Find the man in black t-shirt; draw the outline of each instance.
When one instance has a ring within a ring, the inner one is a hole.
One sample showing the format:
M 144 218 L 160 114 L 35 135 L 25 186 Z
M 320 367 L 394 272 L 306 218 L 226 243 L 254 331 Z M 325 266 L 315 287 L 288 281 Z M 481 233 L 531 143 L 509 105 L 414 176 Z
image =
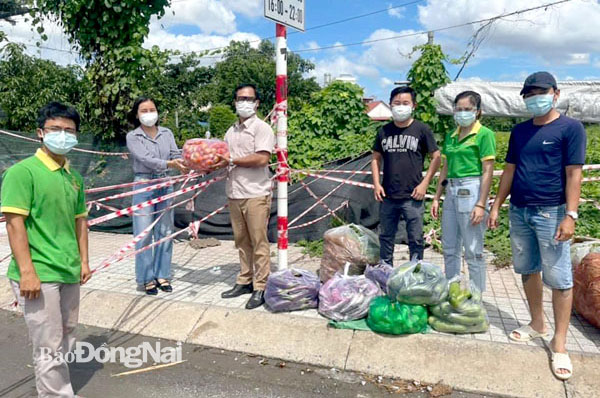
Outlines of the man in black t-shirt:
M 378 133 L 373 148 L 373 160 L 371 165 L 373 177 L 375 200 L 382 202 L 380 209 L 380 257 L 382 263 L 393 265 L 394 242 L 401 216 L 405 219 L 409 246 L 410 258 L 423 259 L 423 220 L 424 206 L 423 202 L 428 186 L 441 163 L 441 156 L 431 129 L 425 124 L 413 118 L 412 114 L 416 106 L 414 89 L 408 87 L 397 87 L 391 92 L 390 103 L 394 120 L 381 128 Z M 426 177 L 422 176 L 425 157 L 428 153 L 432 157 Z M 383 161 L 383 186 L 380 182 L 380 172 Z

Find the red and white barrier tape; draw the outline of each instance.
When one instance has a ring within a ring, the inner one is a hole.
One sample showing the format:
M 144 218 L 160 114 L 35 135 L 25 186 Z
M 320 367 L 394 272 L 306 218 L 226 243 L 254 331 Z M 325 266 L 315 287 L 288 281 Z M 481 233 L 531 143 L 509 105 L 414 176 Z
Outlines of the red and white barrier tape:
M 316 207 L 318 203 L 315 203 L 291 221 L 288 225 L 292 225 L 295 223 L 311 210 Z M 321 200 L 324 200 L 330 196 L 334 193 L 344 185 L 344 182 L 341 182 L 341 183 L 325 195 Z M 349 177 L 352 178 L 352 176 Z M 304 184 L 307 185 L 309 184 Z
M 128 243 L 122 247 L 114 254 L 108 259 L 102 262 L 100 266 L 91 271 L 92 274 L 100 270 L 105 268 L 109 265 L 110 261 L 116 258 L 130 250 L 135 247 L 138 242 L 145 238 L 159 221 L 166 212 L 165 211 L 158 217 L 146 228 L 142 232 L 136 236 Z
M 320 204 L 330 213 L 331 213 L 331 210 L 327 204 L 315 194 L 314 193 L 307 184 L 302 181 L 300 181 L 300 182 L 305 189 L 309 194 L 314 199 Z
M 287 228 L 289 229 L 287 230 L 292 230 L 301 228 L 309 226 L 318 222 L 322 220 L 327 217 L 335 215 L 336 212 L 349 205 L 348 201 L 344 201 L 342 204 L 335 209 L 331 211 L 331 212 L 311 221 L 295 226 Z
M 228 206 L 227 204 L 212 212 L 200 220 L 192 223 L 187 227 L 170 235 L 148 245 L 144 247 L 134 251 L 127 254 L 123 252 L 119 255 L 114 255 L 110 258 L 104 261 L 100 266 L 96 268 L 92 271 L 93 273 L 106 268 L 111 265 L 121 261 L 126 258 L 131 257 L 150 249 L 167 241 L 173 239 L 177 236 L 186 232 L 194 234 L 197 230 L 200 224 L 217 214 Z M 128 246 L 132 243 L 130 242 L 127 246 Z
M 201 183 L 197 184 L 191 186 L 141 203 L 94 219 L 88 221 L 88 227 L 126 215 L 131 215 L 137 210 L 168 200 L 181 195 L 207 186 L 213 183 L 221 180 L 225 178 L 224 174 L 223 176 L 216 177 Z
M 102 192 L 124 188 L 132 187 L 138 185 L 153 183 L 157 183 L 170 180 L 181 178 L 183 176 L 170 176 L 144 181 L 137 181 L 126 183 L 120 184 L 101 187 L 86 189 L 85 192 L 87 194 Z M 202 174 L 192 174 L 192 177 L 202 176 Z
M 92 200 L 94 203 L 103 202 L 122 198 L 135 195 L 140 193 L 153 191 L 171 186 L 183 181 L 185 181 L 183 185 L 191 179 L 194 178 L 198 178 L 199 176 L 192 177 L 182 176 L 178 177 L 178 178 L 156 184 L 146 187 L 135 190 L 112 195 L 99 199 Z
M 346 179 L 341 179 L 324 175 L 320 175 L 318 174 L 301 171 L 294 171 L 294 172 L 316 178 L 324 179 L 332 181 L 346 183 L 346 184 L 365 188 L 372 189 L 374 188 L 373 184 L 365 183 L 358 182 Z

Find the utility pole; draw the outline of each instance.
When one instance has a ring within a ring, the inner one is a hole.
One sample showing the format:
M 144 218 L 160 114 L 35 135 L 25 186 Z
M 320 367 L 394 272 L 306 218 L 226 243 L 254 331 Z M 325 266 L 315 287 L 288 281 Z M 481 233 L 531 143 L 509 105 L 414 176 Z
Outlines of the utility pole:
M 434 43 L 434 33 L 433 31 L 429 31 L 428 34 L 428 43 L 426 44 L 430 45 Z

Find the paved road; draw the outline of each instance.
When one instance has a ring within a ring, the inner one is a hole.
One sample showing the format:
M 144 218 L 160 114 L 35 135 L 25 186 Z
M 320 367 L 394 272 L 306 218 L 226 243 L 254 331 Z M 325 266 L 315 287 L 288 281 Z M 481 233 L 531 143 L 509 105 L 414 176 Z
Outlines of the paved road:
M 110 376 L 130 369 L 119 363 L 104 363 L 94 362 L 74 364 L 71 369 L 73 386 L 79 394 L 86 398 L 152 398 L 156 397 L 265 398 L 277 397 L 286 398 L 336 397 L 345 398 L 364 398 L 392 396 L 384 386 L 403 386 L 407 383 L 385 379 L 378 383 L 377 378 L 329 369 L 322 369 L 294 363 L 283 363 L 277 360 L 183 344 L 182 349 L 182 359 L 187 361 L 170 367 L 133 375 L 114 377 Z M 35 384 L 31 362 L 31 349 L 27 339 L 27 331 L 22 317 L 18 314 L 0 310 L 0 397 L 18 398 L 35 396 Z M 83 326 L 78 327 L 78 339 L 98 347 L 105 343 L 110 347 L 134 347 L 146 342 L 153 344 L 160 342 L 163 347 L 176 347 L 174 342 Z M 481 395 L 467 394 L 454 391 L 451 396 L 455 398 L 481 398 Z M 401 395 L 407 398 L 429 398 L 427 391 Z M 152 362 L 143 364 L 141 368 L 151 366 Z

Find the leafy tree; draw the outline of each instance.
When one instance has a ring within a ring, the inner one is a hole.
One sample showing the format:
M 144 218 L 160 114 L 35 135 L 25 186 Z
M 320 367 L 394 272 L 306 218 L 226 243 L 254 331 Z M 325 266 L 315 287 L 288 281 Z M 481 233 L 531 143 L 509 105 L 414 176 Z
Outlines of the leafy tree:
M 240 83 L 252 83 L 256 85 L 261 93 L 262 101 L 259 109 L 262 114 L 267 115 L 275 103 L 275 46 L 269 41 L 265 40 L 260 43 L 257 49 L 252 48 L 248 42 L 232 42 L 227 49 L 223 50 L 223 60 L 217 63 L 214 68 L 214 78 L 211 84 L 206 86 L 205 91 L 209 93 L 207 96 L 213 103 L 232 104 L 234 90 Z M 314 65 L 310 61 L 302 59 L 298 54 L 288 53 L 288 94 L 290 98 L 290 111 L 300 110 L 302 104 L 310 100 L 311 94 L 319 90 L 319 86 L 314 78 L 305 79 L 304 75 L 314 69 Z
M 6 116 L 1 123 L 4 128 L 23 131 L 33 131 L 36 127 L 35 121 L 38 110 L 52 100 L 60 101 L 74 105 L 79 109 L 79 104 L 81 100 L 81 93 L 85 91 L 85 83 L 82 79 L 83 72 L 79 66 L 62 67 L 51 61 L 34 58 L 24 54 L 24 46 L 10 42 L 0 50 L 0 108 Z
M 146 88 L 145 94 L 156 100 L 161 114 L 161 124 L 168 127 L 172 130 L 179 145 L 183 144 L 188 139 L 204 136 L 205 130 L 198 122 L 207 122 L 208 114 L 205 109 L 209 102 L 203 87 L 210 82 L 214 74 L 214 69 L 210 67 L 200 66 L 202 55 L 192 53 L 180 55 L 175 54 L 171 57 L 171 61 L 165 65 L 163 73 L 153 75 L 152 79 L 147 78 L 144 84 Z
M 223 138 L 225 134 L 231 125 L 237 121 L 237 117 L 230 107 L 226 105 L 214 105 L 209 112 L 209 127 L 212 137 Z
M 91 89 L 85 97 L 86 106 L 91 123 L 102 138 L 122 137 L 127 130 L 126 115 L 134 98 L 145 92 L 145 82 L 153 76 L 162 72 L 168 60 L 168 53 L 160 51 L 156 47 L 150 50 L 141 47 L 149 31 L 149 23 L 152 16 L 162 17 L 171 0 L 68 0 L 28 0 L 37 7 L 32 12 L 34 18 L 33 22 L 38 25 L 38 32 L 43 34 L 43 27 L 39 24 L 43 18 L 52 19 L 62 26 L 71 43 L 79 49 L 82 58 L 86 63 L 86 78 L 90 81 Z
M 434 97 L 435 90 L 449 83 L 450 79 L 443 62 L 448 60 L 443 52 L 440 45 L 432 44 L 426 44 L 413 47 L 413 51 L 420 51 L 421 55 L 413 64 L 408 74 L 409 85 L 417 92 L 416 99 L 418 106 L 415 112 L 415 117 L 429 125 L 439 139 L 454 126 L 451 117 L 447 116 L 438 115 L 436 111 L 437 102 Z
M 313 95 L 310 101 L 303 106 L 300 112 L 295 113 L 289 120 L 289 141 L 290 163 L 293 168 L 315 167 L 325 162 L 361 153 L 367 151 L 371 148 L 377 128 L 382 123 L 372 123 L 365 111 L 365 106 L 362 101 L 363 91 L 359 86 L 351 83 L 336 81 L 321 91 Z

